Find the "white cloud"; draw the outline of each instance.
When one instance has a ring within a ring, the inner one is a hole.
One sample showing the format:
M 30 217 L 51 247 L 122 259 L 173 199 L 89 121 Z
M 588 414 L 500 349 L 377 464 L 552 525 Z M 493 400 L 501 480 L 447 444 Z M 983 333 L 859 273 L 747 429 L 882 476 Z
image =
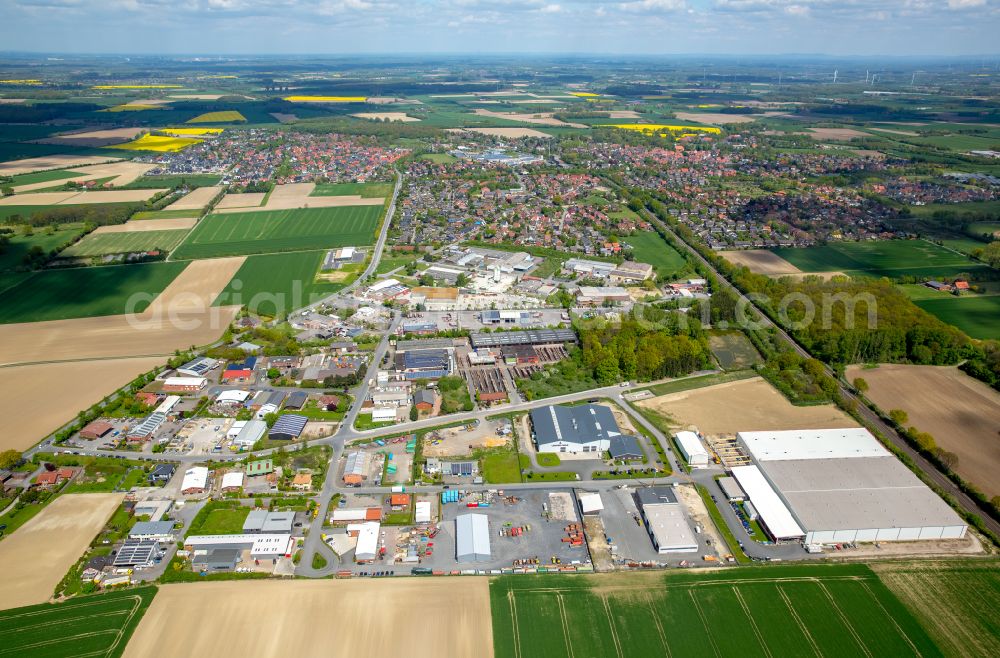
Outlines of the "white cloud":
M 951 9 L 964 9 L 984 6 L 986 4 L 986 0 L 948 0 L 948 7 Z

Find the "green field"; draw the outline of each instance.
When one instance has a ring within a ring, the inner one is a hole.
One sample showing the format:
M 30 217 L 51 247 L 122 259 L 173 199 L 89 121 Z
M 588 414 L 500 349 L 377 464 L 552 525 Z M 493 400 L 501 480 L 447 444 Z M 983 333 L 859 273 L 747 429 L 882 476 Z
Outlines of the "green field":
M 843 242 L 804 248 L 776 248 L 772 251 L 805 272 L 843 271 L 848 274 L 890 278 L 907 276 L 947 278 L 974 272 L 980 273 L 988 271 L 988 267 L 938 245 L 923 240 L 894 240 L 873 242 Z
M 937 293 L 938 298 L 924 299 L 915 299 L 914 303 L 921 308 L 944 321 L 957 327 L 971 337 L 979 339 L 1000 339 L 1000 295 L 966 295 L 959 297 Z
M 762 362 L 761 356 L 744 333 L 737 331 L 711 331 L 709 338 L 710 348 L 722 368 L 727 371 L 749 369 Z
M 367 198 L 372 198 L 387 197 L 392 195 L 393 187 L 393 183 L 321 183 L 316 186 L 311 196 L 351 196 L 355 195 Z
M 686 260 L 655 231 L 644 231 L 622 238 L 622 242 L 632 246 L 635 260 L 653 265 L 659 279 L 668 278 L 682 270 L 686 264 Z
M 122 314 L 128 311 L 141 312 L 188 264 L 181 262 L 159 262 L 144 264 L 39 271 L 18 284 L 0 293 L 0 323 L 30 322 Z M 142 295 L 130 309 L 129 302 L 133 295 Z
M 129 220 L 162 219 L 189 218 L 201 215 L 197 210 L 161 210 L 159 211 L 141 211 L 131 216 Z
M 62 170 L 50 170 L 16 175 L 12 177 L 11 186 L 16 186 L 63 180 L 82 175 L 78 172 L 74 172 Z
M 286 313 L 339 290 L 342 284 L 315 281 L 316 275 L 324 259 L 324 251 L 249 256 L 227 287 L 215 301 L 215 305 L 239 304 L 247 306 L 253 312 L 271 316 L 281 313 Z
M 86 236 L 82 240 L 62 251 L 60 255 L 68 257 L 83 257 L 125 253 L 153 250 L 170 251 L 180 243 L 188 232 L 187 228 L 176 230 L 140 231 L 129 232 L 92 234 Z
M 372 245 L 383 208 L 379 206 L 348 206 L 341 207 L 249 212 L 207 215 L 195 228 L 172 257 L 183 259 L 255 254 L 347 246 Z
M 157 591 L 155 587 L 142 587 L 115 592 L 74 598 L 62 603 L 44 604 L 0 611 L 0 652 L 14 656 L 31 656 L 35 658 L 53 658 L 67 656 L 85 656 L 111 658 L 122 655 L 130 637 L 148 608 Z
M 457 158 L 447 153 L 429 153 L 421 156 L 421 158 L 436 164 L 450 164 L 456 162 Z
M 24 236 L 17 232 L 10 234 L 10 241 L 0 253 L 0 272 L 5 272 L 21 266 L 25 257 L 32 248 L 36 246 L 41 247 L 46 254 L 76 238 L 83 233 L 82 225 L 76 224 L 61 225 L 51 236 L 46 233 L 46 229 L 34 229 L 32 236 Z
M 1000 606 L 1000 564 L 995 560 L 969 560 L 965 561 L 952 561 L 886 562 L 872 567 L 883 582 L 909 609 L 947 656 L 1000 656 L 1000 624 L 995 613 Z
M 505 576 L 491 582 L 490 589 L 495 654 L 498 658 L 646 656 L 849 656 L 941 656 L 941 652 L 915 619 L 866 565 L 816 565 L 726 570 L 721 572 L 584 576 Z

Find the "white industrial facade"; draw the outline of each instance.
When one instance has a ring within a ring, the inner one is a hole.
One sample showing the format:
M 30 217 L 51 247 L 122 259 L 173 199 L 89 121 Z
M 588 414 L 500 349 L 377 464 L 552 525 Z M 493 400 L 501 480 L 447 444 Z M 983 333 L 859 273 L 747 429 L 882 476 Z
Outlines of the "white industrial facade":
M 958 539 L 965 536 L 967 525 L 950 507 L 863 428 L 809 430 L 782 432 L 748 432 L 738 434 L 738 441 L 754 460 L 755 465 L 733 468 L 733 474 L 760 515 L 760 520 L 776 540 L 788 540 L 800 537 L 808 544 L 937 539 Z
M 668 487 L 645 487 L 636 490 L 635 497 L 642 514 L 643 521 L 654 548 L 659 555 L 682 552 L 697 552 L 699 548 L 698 541 L 685 513 L 673 489 Z
M 455 520 L 456 534 L 456 560 L 461 563 L 472 562 L 488 562 L 491 558 L 490 540 L 487 515 L 470 513 L 457 516 Z
M 675 434 L 675 441 L 685 461 L 693 468 L 706 468 L 709 464 L 709 456 L 699 437 L 696 433 L 689 431 L 680 431 Z
M 358 539 L 355 552 L 355 562 L 366 562 L 374 560 L 377 556 L 380 525 L 378 522 L 367 522 L 362 524 L 358 534 Z

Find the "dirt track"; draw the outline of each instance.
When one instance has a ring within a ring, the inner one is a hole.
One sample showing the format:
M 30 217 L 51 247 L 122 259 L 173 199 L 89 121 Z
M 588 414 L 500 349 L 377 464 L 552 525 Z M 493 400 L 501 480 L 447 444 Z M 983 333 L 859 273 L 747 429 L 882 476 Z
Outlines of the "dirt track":
M 847 379 L 862 378 L 871 386 L 867 396 L 886 412 L 896 408 L 906 411 L 909 417 L 907 425 L 931 434 L 939 446 L 958 455 L 957 473 L 979 486 L 990 497 L 1000 494 L 1000 393 L 953 367 L 886 364 L 874 369 L 852 366 L 847 369 Z
M 384 656 L 431 657 L 472 656 L 488 658 L 494 655 L 488 584 L 487 578 L 455 577 L 418 579 L 213 582 L 162 586 L 122 655 L 129 658 L 159 655 L 207 655 L 217 658 L 245 658 L 255 656 Z
M 70 494 L 59 497 L 32 519 L 0 543 L 0 561 L 5 567 L 0 576 L 0 610 L 47 602 L 51 598 L 55 587 L 104 525 L 124 498 L 124 494 Z
M 802 270 L 768 250 L 735 250 L 733 251 L 720 251 L 719 254 L 735 265 L 748 267 L 754 273 L 768 275 L 798 274 Z
M 752 431 L 857 427 L 858 423 L 832 405 L 799 407 L 793 405 L 766 381 L 760 378 L 752 378 L 689 391 L 675 393 L 639 401 L 637 405 L 655 410 L 672 418 L 674 426 L 680 429 L 693 426 L 703 433 L 712 435 L 733 434 L 742 431 Z

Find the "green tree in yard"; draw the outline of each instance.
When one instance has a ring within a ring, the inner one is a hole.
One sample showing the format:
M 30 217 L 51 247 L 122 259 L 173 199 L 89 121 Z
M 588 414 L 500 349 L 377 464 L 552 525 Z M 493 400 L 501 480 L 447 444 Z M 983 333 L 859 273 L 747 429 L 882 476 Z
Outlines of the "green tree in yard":
M 908 414 L 904 410 L 900 409 L 894 409 L 889 412 L 890 419 L 897 425 L 901 426 L 905 425 L 908 421 Z
M 596 378 L 600 384 L 605 385 L 613 384 L 620 381 L 620 371 L 618 363 L 618 359 L 611 351 L 605 351 L 604 356 L 596 366 L 595 373 Z
M 982 250 L 982 259 L 992 267 L 1000 269 L 1000 240 L 992 242 Z
M 0 469 L 13 469 L 21 460 L 21 452 L 11 449 L 0 452 Z
M 866 380 L 860 377 L 856 377 L 852 383 L 855 389 L 862 394 L 866 393 L 869 389 L 869 386 Z
M 415 405 L 411 405 L 409 415 L 410 420 L 415 422 L 418 418 L 418 411 Z

